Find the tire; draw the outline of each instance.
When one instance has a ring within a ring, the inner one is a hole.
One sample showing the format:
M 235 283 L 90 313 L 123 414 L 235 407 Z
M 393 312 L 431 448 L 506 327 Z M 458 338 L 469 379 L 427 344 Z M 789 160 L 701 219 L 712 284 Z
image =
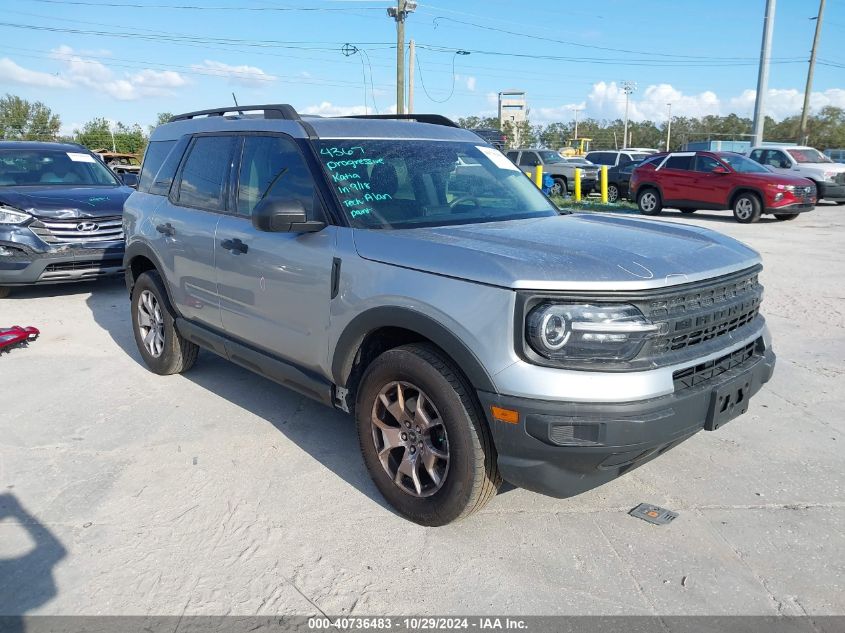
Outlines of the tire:
M 678 210 L 683 214 L 692 214 L 696 212 L 696 209 L 686 208 L 682 208 Z
M 2 299 L 8 297 L 11 293 L 11 287 L 5 286 L 0 286 L 0 299 Z
M 737 222 L 745 224 L 757 222 L 760 218 L 762 213 L 762 205 L 760 199 L 756 194 L 749 192 L 739 194 L 733 204 L 733 213 Z
M 790 221 L 795 219 L 801 214 L 797 213 L 790 213 L 786 214 L 775 214 L 775 219 L 779 221 Z
M 365 464 L 377 488 L 399 514 L 420 525 L 439 526 L 464 518 L 482 508 L 496 493 L 501 481 L 496 462 L 496 454 L 489 429 L 472 396 L 472 389 L 463 376 L 437 348 L 428 344 L 411 344 L 388 350 L 370 364 L 361 380 L 356 400 L 355 414 L 360 446 Z M 429 421 L 418 425 L 417 405 L 421 394 L 426 401 L 423 419 Z M 401 389 L 405 406 L 399 406 Z
M 836 205 L 843 206 L 841 205 L 845 205 L 845 201 L 836 201 Z
M 168 375 L 182 373 L 191 368 L 196 360 L 199 349 L 197 345 L 182 337 L 175 328 L 175 313 L 170 303 L 160 276 L 155 271 L 148 271 L 139 276 L 133 288 L 131 298 L 131 318 L 134 337 L 141 356 L 149 369 L 158 375 Z
M 567 194 L 567 182 L 565 178 L 554 178 L 554 185 L 551 187 L 549 195 L 554 196 L 558 196 L 565 197 Z
M 608 202 L 613 203 L 617 202 L 620 198 L 619 191 L 618 187 L 614 184 L 610 184 L 607 188 L 607 196 Z
M 651 216 L 655 216 L 661 213 L 662 209 L 662 203 L 660 195 L 656 189 L 649 187 L 640 191 L 637 197 L 637 202 L 640 212 L 645 215 Z

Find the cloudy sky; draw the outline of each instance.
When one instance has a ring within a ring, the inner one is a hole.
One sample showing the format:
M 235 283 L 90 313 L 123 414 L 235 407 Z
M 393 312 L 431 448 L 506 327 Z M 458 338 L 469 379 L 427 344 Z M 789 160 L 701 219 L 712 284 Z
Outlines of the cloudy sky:
M 329 115 L 395 109 L 395 26 L 384 10 L 391 2 L 375 0 L 106 0 L 21 0 L 5 4 L 0 24 L 0 90 L 45 103 L 61 114 L 66 131 L 96 116 L 145 125 L 154 122 L 157 112 L 178 112 L 231 104 L 233 91 L 241 104 L 289 102 L 301 111 Z M 670 102 L 673 114 L 693 116 L 734 112 L 748 117 L 753 107 L 765 0 L 613 0 L 577 1 L 434 0 L 435 4 L 422 1 L 406 23 L 406 36 L 417 41 L 416 109 L 455 116 L 495 114 L 497 91 L 514 88 L 527 91 L 533 122 L 571 120 L 573 107 L 584 108 L 579 117 L 618 118 L 624 111 L 623 79 L 638 84 L 630 106 L 633 119 L 664 120 Z M 776 17 L 768 113 L 778 119 L 800 111 L 818 0 L 780 0 Z M 845 108 L 845 55 L 838 44 L 845 35 L 845 2 L 835 0 L 827 5 L 811 104 L 814 110 L 831 103 Z

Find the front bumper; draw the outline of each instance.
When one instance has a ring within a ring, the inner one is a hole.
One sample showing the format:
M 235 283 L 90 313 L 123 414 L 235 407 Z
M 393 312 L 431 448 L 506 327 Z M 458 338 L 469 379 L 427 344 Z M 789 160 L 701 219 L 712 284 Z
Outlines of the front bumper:
M 815 204 L 799 202 L 798 203 L 786 204 L 787 205 L 766 207 L 765 212 L 775 214 L 788 214 L 805 213 L 815 209 Z
M 707 426 L 714 427 L 712 406 L 721 392 L 739 380 L 744 391 L 744 405 L 772 376 L 776 355 L 760 339 L 754 345 L 755 352 L 748 359 L 713 378 L 685 388 L 678 388 L 671 394 L 646 400 L 617 403 L 600 403 L 546 401 L 480 392 L 479 397 L 487 416 L 498 454 L 498 465 L 504 479 L 517 486 L 555 497 L 569 497 L 601 485 L 643 464 L 673 447 Z M 515 424 L 500 422 L 493 418 L 491 406 L 519 411 L 519 421 Z
M 821 181 L 817 183 L 818 197 L 820 199 L 825 199 L 831 201 L 841 201 L 845 200 L 845 184 L 834 183 L 825 181 Z
M 63 246 L 40 252 L 16 242 L 8 242 L 0 241 L 1 246 L 12 252 L 12 255 L 0 255 L 0 286 L 19 286 L 37 284 L 52 284 L 88 280 L 122 273 L 124 246 L 123 241 L 102 243 L 96 248 Z

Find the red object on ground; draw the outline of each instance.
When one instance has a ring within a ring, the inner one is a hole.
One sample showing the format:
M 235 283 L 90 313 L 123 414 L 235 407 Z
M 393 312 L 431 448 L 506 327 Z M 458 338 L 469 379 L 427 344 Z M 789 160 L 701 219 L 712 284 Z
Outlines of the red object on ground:
M 0 353 L 8 351 L 14 347 L 21 345 L 25 345 L 29 342 L 35 341 L 41 333 L 36 327 L 30 327 L 13 326 L 9 328 L 0 328 Z

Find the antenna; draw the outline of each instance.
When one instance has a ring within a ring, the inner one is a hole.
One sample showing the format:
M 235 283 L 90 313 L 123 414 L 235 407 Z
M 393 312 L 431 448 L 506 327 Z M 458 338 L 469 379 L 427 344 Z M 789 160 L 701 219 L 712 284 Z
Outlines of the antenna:
M 232 95 L 234 103 L 237 109 L 238 107 L 239 109 L 239 103 L 238 105 L 237 99 L 234 92 L 232 92 Z M 244 112 L 242 110 L 238 109 L 238 113 L 243 116 L 244 114 Z

